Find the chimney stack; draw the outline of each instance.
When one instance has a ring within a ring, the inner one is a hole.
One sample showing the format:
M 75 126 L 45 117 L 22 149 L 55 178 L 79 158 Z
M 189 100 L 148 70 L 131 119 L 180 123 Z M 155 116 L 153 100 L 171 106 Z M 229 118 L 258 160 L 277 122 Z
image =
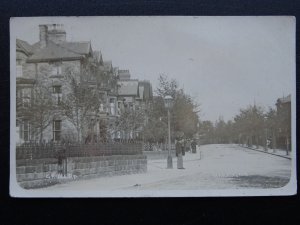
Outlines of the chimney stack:
M 41 48 L 43 48 L 47 46 L 48 41 L 51 41 L 57 44 L 61 43 L 66 41 L 66 33 L 63 24 L 42 24 L 44 25 L 39 25 L 40 33 L 40 42 Z
M 40 47 L 42 48 L 46 47 L 47 43 L 47 25 L 39 25 L 39 31 L 40 31 L 39 35 L 40 43 Z
M 63 24 L 48 24 L 47 27 L 47 36 L 48 40 L 53 42 L 57 44 L 61 43 L 66 41 L 66 33 Z

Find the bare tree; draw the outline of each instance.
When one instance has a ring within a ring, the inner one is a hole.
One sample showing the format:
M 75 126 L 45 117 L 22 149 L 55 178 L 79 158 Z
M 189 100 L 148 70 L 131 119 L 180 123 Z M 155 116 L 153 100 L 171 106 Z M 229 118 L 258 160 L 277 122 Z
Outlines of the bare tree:
M 69 67 L 66 71 L 66 80 L 68 87 L 68 92 L 65 97 L 61 104 L 64 114 L 68 120 L 73 124 L 76 130 L 77 136 L 77 141 L 82 141 L 84 136 L 86 136 L 90 127 L 94 125 L 91 118 L 96 117 L 99 111 L 100 104 L 99 91 L 95 86 L 91 87 L 87 82 L 81 81 L 80 76 L 82 75 L 75 72 Z
M 171 95 L 174 99 L 176 96 L 176 94 L 178 90 L 178 82 L 174 79 L 169 80 L 168 76 L 164 74 L 161 74 L 158 79 L 159 83 L 157 88 L 155 92 L 160 96 Z
M 144 109 L 134 110 L 127 107 L 121 115 L 117 120 L 115 124 L 115 132 L 125 132 L 125 134 L 129 134 L 131 131 L 133 134 L 133 138 L 135 138 L 136 131 L 140 128 L 143 128 L 144 122 L 145 124 L 145 119 L 146 117 Z
M 38 78 L 34 82 L 33 86 L 29 89 L 31 93 L 30 94 L 30 98 L 26 99 L 21 98 L 17 99 L 17 111 L 18 115 L 22 115 L 22 120 L 27 120 L 31 126 L 31 132 L 32 136 L 38 137 L 39 141 L 42 142 L 43 140 L 43 133 L 46 128 L 50 125 L 56 113 L 54 110 L 54 104 L 53 100 L 52 95 L 51 85 L 49 85 L 49 81 L 47 79 L 47 74 L 49 74 L 49 67 L 41 67 Z

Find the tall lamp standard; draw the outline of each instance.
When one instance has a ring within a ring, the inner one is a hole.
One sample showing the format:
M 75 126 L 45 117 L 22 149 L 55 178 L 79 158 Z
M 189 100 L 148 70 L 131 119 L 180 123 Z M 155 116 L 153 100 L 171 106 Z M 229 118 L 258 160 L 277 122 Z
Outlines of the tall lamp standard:
M 265 151 L 267 151 L 268 147 L 268 141 L 267 126 L 267 121 L 268 117 L 266 116 L 264 116 L 265 126 Z
M 166 95 L 164 98 L 165 107 L 168 109 L 168 152 L 167 163 L 167 167 L 168 169 L 172 169 L 173 167 L 171 152 L 171 138 L 170 121 L 170 108 L 172 107 L 173 99 L 170 95 Z

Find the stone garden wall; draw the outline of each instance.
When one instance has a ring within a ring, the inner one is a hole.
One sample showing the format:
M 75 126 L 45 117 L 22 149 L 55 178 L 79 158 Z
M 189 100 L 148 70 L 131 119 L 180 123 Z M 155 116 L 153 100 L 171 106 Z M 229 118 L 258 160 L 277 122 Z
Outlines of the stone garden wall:
M 167 159 L 168 153 L 168 151 L 143 151 L 143 154 L 148 158 L 146 159 L 150 160 Z M 175 155 L 176 157 L 175 150 L 171 150 L 171 155 L 174 159 Z
M 100 177 L 103 176 L 110 176 L 137 173 L 143 173 L 147 171 L 147 155 L 114 155 L 112 156 L 104 156 L 82 157 L 73 157 L 67 158 L 67 173 L 64 177 L 58 173 L 59 168 L 57 159 L 37 159 L 17 160 L 16 174 L 18 182 L 24 189 L 45 187 L 54 184 L 61 183 L 65 181 L 80 179 Z

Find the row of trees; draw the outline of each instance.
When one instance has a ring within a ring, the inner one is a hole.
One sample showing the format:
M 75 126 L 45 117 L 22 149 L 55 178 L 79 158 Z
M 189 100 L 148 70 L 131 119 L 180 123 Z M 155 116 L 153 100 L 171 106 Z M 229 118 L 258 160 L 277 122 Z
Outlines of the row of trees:
M 290 137 L 291 121 L 288 121 L 288 115 L 281 115 L 277 113 L 275 109 L 271 108 L 265 113 L 262 107 L 251 105 L 249 107 L 240 110 L 240 113 L 234 117 L 233 121 L 231 120 L 225 122 L 221 116 L 214 124 L 210 121 L 201 121 L 199 128 L 199 132 L 202 139 L 203 143 L 234 143 L 245 144 L 249 146 L 266 146 L 268 143 L 268 147 L 276 149 L 277 147 L 277 140 L 281 137 L 285 138 L 284 142 L 288 145 Z M 286 145 L 287 146 L 280 146 L 290 150 L 290 146 Z

